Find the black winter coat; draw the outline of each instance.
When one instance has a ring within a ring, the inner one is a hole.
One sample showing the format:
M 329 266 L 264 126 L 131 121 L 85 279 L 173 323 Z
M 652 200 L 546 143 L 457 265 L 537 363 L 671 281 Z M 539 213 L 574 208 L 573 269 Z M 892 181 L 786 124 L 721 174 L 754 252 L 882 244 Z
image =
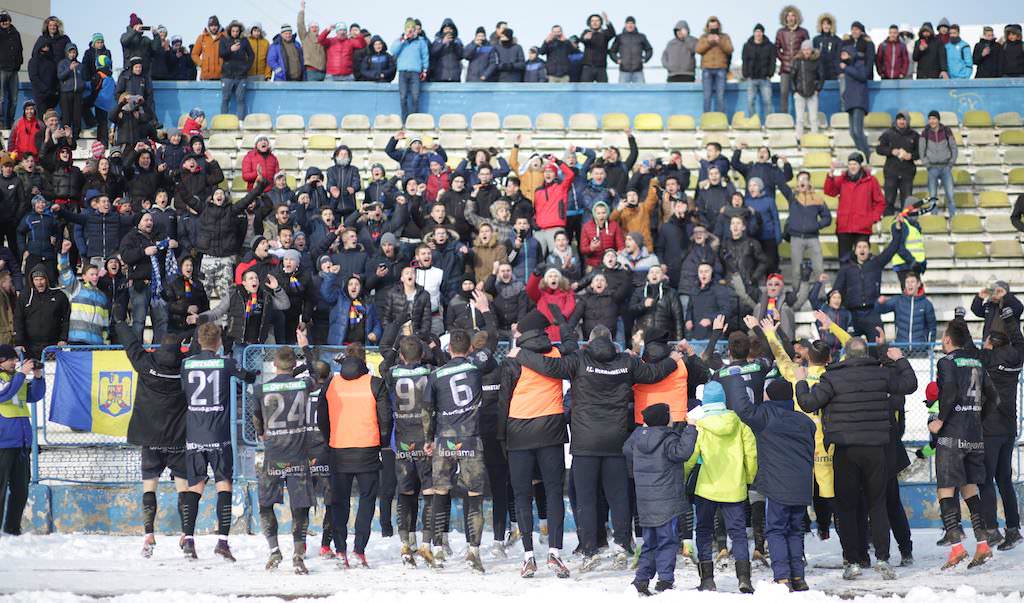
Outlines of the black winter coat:
M 893 363 L 887 359 L 882 362 L 869 356 L 849 358 L 830 365 L 812 390 L 805 381 L 797 382 L 795 391 L 799 406 L 807 413 L 822 410 L 822 422 L 826 447 L 833 443 L 839 446 L 888 446 L 893 418 L 893 398 L 914 394 L 917 388 L 917 376 L 905 357 Z
M 239 219 L 244 216 L 245 207 L 261 194 L 259 189 L 255 188 L 244 196 L 232 202 L 227 202 L 219 206 L 208 200 L 201 201 L 195 197 L 191 197 L 186 200 L 189 207 L 198 212 L 198 240 L 195 245 L 201 253 L 216 257 L 226 257 L 236 255 L 241 251 L 242 243 L 238 227 Z
M 601 29 L 597 30 L 587 29 L 579 35 L 580 42 L 584 45 L 582 65 L 603 69 L 607 67 L 607 63 L 609 43 L 615 38 L 616 34 L 614 27 L 610 22 Z M 584 37 L 587 33 L 591 34 L 590 40 Z
M 920 134 L 909 126 L 902 130 L 898 129 L 895 124 L 880 136 L 876 149 L 878 153 L 886 157 L 885 165 L 883 169 L 885 174 L 896 174 L 912 176 L 916 171 L 915 161 L 919 158 L 919 142 Z M 896 157 L 892 152 L 898 148 L 911 153 L 911 160 L 905 161 Z
M 227 36 L 222 37 L 219 42 L 219 56 L 223 60 L 222 71 L 222 78 L 243 79 L 247 76 L 255 56 L 249 41 L 243 34 L 238 39 L 233 39 Z M 232 45 L 236 42 L 240 43 L 238 51 L 232 49 Z
M 123 237 L 120 244 L 120 255 L 128 278 L 133 281 L 136 288 L 141 287 L 153 277 L 151 256 L 145 254 L 144 249 L 157 243 L 151 234 L 147 234 L 135 228 Z M 157 255 L 159 265 L 163 268 L 167 250 L 159 250 Z
M 562 77 L 570 75 L 570 66 L 569 55 L 575 50 L 572 44 L 567 40 L 553 40 L 551 41 L 546 41 L 539 47 L 539 54 L 546 56 L 546 69 L 549 76 Z
M 982 39 L 974 46 L 972 59 L 977 68 L 975 74 L 975 79 L 992 78 L 996 78 L 1001 76 L 1002 46 L 994 40 L 990 41 Z M 983 55 L 985 47 L 989 49 L 989 55 Z
M 648 364 L 637 358 L 617 351 L 611 339 L 602 337 L 591 341 L 583 348 L 560 358 L 550 358 L 522 348 L 516 358 L 521 365 L 551 377 L 567 379 L 571 382 L 570 392 L 573 403 L 570 420 L 573 437 L 570 446 L 571 454 L 581 456 L 621 456 L 623 446 L 634 424 L 632 411 L 633 401 L 633 385 L 639 383 L 649 384 L 661 381 L 677 368 L 675 359 L 666 358 L 655 364 Z
M 915 40 L 913 49 L 912 58 L 917 64 L 916 69 L 916 79 L 939 79 L 941 72 L 948 72 L 948 67 L 945 46 L 934 36 L 926 41 L 926 47 L 922 51 L 921 39 Z
M 1024 42 L 1019 40 L 1014 42 L 1008 41 L 1004 42 L 1001 53 L 1000 73 L 1002 77 L 1020 77 L 1024 76 Z
M 813 38 L 813 48 L 819 52 L 824 73 L 825 80 L 834 80 L 838 79 L 839 69 L 840 48 L 842 44 L 842 40 L 837 36 L 833 34 L 819 34 Z
M 745 234 L 742 238 L 735 240 L 730 237 L 722 241 L 719 248 L 719 252 L 726 277 L 737 272 L 745 284 L 760 286 L 767 273 L 767 259 L 760 244 Z
M 25 347 L 30 358 L 39 358 L 43 349 L 47 346 L 54 345 L 61 341 L 67 341 L 70 323 L 70 303 L 68 297 L 59 289 L 52 288 L 40 293 L 31 285 L 23 289 L 20 293 L 14 309 L 14 345 Z M 34 273 L 34 268 L 28 269 Z
M 164 299 L 167 303 L 168 325 L 168 331 L 172 333 L 186 331 L 193 329 L 193 325 L 187 325 L 188 307 L 195 305 L 199 313 L 205 312 L 210 309 L 209 297 L 200 278 L 192 278 L 190 285 L 190 291 L 186 294 L 185 281 L 183 275 L 179 275 L 166 284 L 163 294 Z
M 652 285 L 646 283 L 633 290 L 628 310 L 635 316 L 634 328 L 641 328 L 647 331 L 654 329 L 663 329 L 668 332 L 673 340 L 682 340 L 685 334 L 683 313 L 677 292 L 666 284 Z M 649 308 L 645 304 L 646 299 L 653 299 L 654 303 Z
M 616 36 L 608 53 L 613 62 L 618 64 L 621 72 L 635 72 L 642 71 L 645 63 L 650 60 L 653 55 L 653 50 L 646 36 L 638 31 L 629 32 L 623 31 Z
M 673 215 L 669 220 L 660 226 L 655 243 L 655 252 L 660 261 L 668 267 L 667 273 L 671 286 L 679 290 L 680 286 L 679 279 L 684 257 L 689 247 L 692 225 L 688 217 L 681 219 Z
M 115 327 L 117 337 L 139 378 L 135 404 L 127 432 L 127 443 L 138 446 L 165 447 L 185 447 L 187 407 L 180 374 L 182 358 L 178 348 L 180 344 L 162 345 L 155 352 L 147 352 L 127 323 L 117 320 Z
M 421 287 L 417 286 L 411 304 L 406 296 L 403 284 L 399 283 L 381 291 L 377 298 L 378 317 L 382 324 L 389 326 L 394 325 L 398 326 L 411 321 L 414 335 L 423 339 L 428 339 L 431 332 L 431 303 L 429 293 Z M 381 340 L 381 348 L 389 348 L 395 342 Z M 394 333 L 394 329 L 385 329 L 384 334 Z
M 211 161 L 202 169 L 197 172 L 190 172 L 183 170 L 177 173 L 178 182 L 174 192 L 174 205 L 176 210 L 184 210 L 192 203 L 208 199 L 217 185 L 224 180 L 224 174 L 217 161 Z
M 491 274 L 484 283 L 484 291 L 492 297 L 491 306 L 497 323 L 496 328 L 501 331 L 509 331 L 512 324 L 517 323 L 529 310 L 530 302 L 525 290 L 525 286 L 521 281 L 513 280 L 507 284 L 499 282 L 495 276 Z
M 776 48 L 766 37 L 761 44 L 756 44 L 752 36 L 744 45 L 742 51 L 742 74 L 745 79 L 769 79 L 774 75 L 777 56 Z
M 143 32 L 137 32 L 129 25 L 119 39 L 122 47 L 123 61 L 123 71 L 130 71 L 130 59 L 133 57 L 138 57 L 142 60 L 143 70 L 144 73 L 150 73 L 150 68 L 152 57 L 153 39 L 145 36 Z
M 19 71 L 24 61 L 23 54 L 23 46 L 20 33 L 12 24 L 5 30 L 0 30 L 0 69 L 7 71 Z
M 583 295 L 578 296 L 573 313 L 569 320 L 574 329 L 577 325 L 581 325 L 583 338 L 587 339 L 594 328 L 599 325 L 607 327 L 614 336 L 617 330 L 617 322 L 620 315 L 619 303 L 613 296 L 610 288 L 599 294 L 588 289 Z
M 627 461 L 627 470 L 634 480 L 636 492 L 636 505 L 641 527 L 658 527 L 664 525 L 685 512 L 685 479 L 682 465 L 693 453 L 697 437 L 696 427 L 687 425 L 678 431 L 666 426 L 636 428 L 622 447 Z

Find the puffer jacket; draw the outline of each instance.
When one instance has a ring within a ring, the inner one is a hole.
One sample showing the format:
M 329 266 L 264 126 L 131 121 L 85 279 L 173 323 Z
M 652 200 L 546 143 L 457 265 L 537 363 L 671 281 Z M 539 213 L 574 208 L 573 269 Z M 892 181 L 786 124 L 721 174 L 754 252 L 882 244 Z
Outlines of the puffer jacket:
M 137 32 L 132 26 L 127 26 L 124 33 L 120 37 L 123 59 L 123 70 L 130 70 L 130 58 L 137 57 L 141 59 L 144 73 L 150 73 L 153 56 L 153 39 L 145 36 L 143 32 Z
M 392 81 L 396 74 L 396 65 L 394 57 L 387 50 L 387 45 L 380 36 L 373 36 L 368 47 L 369 49 L 363 58 L 360 67 L 360 74 L 364 80 L 382 83 L 388 83 Z M 374 45 L 379 39 L 383 45 L 382 51 L 379 53 L 372 51 Z
M 701 69 L 728 69 L 730 58 L 733 52 L 733 45 L 729 36 L 723 32 L 719 33 L 719 40 L 717 44 L 713 44 L 709 41 L 707 31 L 707 26 L 705 26 L 705 32 L 699 39 L 695 48 L 697 54 L 701 54 Z
M 867 62 L 864 54 L 855 52 L 851 62 L 846 64 L 845 68 L 839 69 L 845 77 L 846 83 L 842 98 L 846 110 L 861 109 L 866 112 L 869 108 L 867 80 L 871 79 L 873 71 L 870 67 L 873 63 Z
M 525 285 L 521 280 L 515 279 L 508 283 L 501 282 L 492 274 L 484 283 L 484 291 L 492 297 L 492 308 L 498 323 L 497 328 L 503 331 L 511 330 L 511 325 L 518 322 L 529 311 L 530 301 L 526 294 Z
M 910 343 L 919 344 L 929 343 L 935 341 L 936 331 L 936 320 L 934 308 L 931 302 L 922 295 L 900 295 L 886 299 L 877 305 L 880 314 L 894 313 L 896 332 L 895 343 L 899 344 Z
M 339 38 L 335 36 L 327 37 L 331 33 L 331 29 L 322 29 L 317 39 L 318 44 L 326 48 L 326 75 L 352 75 L 354 71 L 353 56 L 356 50 L 365 48 L 367 43 L 364 37 L 360 36 L 356 38 Z
M 814 50 L 810 58 L 803 58 L 798 55 L 794 60 L 792 66 L 793 89 L 794 93 L 808 99 L 821 90 L 827 77 L 825 62 L 821 57 L 820 51 Z
M 494 47 L 493 58 L 496 65 L 497 77 L 497 82 L 522 82 L 524 75 L 526 65 L 525 58 L 522 47 L 518 44 L 513 43 L 507 46 L 503 43 L 499 43 Z
M 273 81 L 286 81 L 288 76 L 287 71 L 287 61 L 283 47 L 284 43 L 279 33 L 273 38 L 273 42 L 269 48 L 266 61 L 270 79 Z M 298 55 L 300 73 L 299 80 L 305 80 L 304 48 L 297 38 L 293 37 L 292 41 Z
M 216 257 L 226 257 L 238 254 L 242 246 L 242 241 L 239 235 L 238 222 L 239 218 L 244 215 L 246 207 L 259 196 L 260 191 L 255 189 L 234 201 L 226 200 L 224 204 L 218 206 L 207 200 L 201 200 L 194 196 L 186 199 L 187 206 L 198 213 L 198 239 L 195 247 L 205 255 Z
M 458 29 L 454 22 L 451 18 L 445 18 L 438 30 L 433 41 L 430 45 L 429 53 L 430 57 L 429 81 L 436 82 L 457 82 L 461 81 L 463 52 L 463 44 L 458 35 Z M 446 27 L 452 27 L 454 40 L 445 43 L 443 31 Z
M 701 466 L 696 479 L 696 496 L 716 502 L 740 502 L 746 500 L 748 487 L 754 480 L 758 470 L 755 438 L 749 427 L 744 424 L 734 412 L 726 411 L 720 414 L 709 414 L 697 421 L 698 436 L 694 451 L 685 465 L 688 476 L 699 461 Z
M 825 196 L 839 197 L 839 206 L 837 210 L 837 233 L 871 234 L 873 224 L 880 219 L 885 207 L 885 200 L 876 178 L 862 169 L 862 175 L 855 180 L 849 178 L 848 171 L 836 176 L 830 173 L 826 178 L 824 189 Z
M 254 38 L 250 35 L 247 39 L 253 54 L 253 59 L 248 74 L 250 76 L 259 76 L 266 80 L 271 78 L 271 72 L 268 63 L 268 58 L 271 42 L 267 38 L 264 32 L 260 38 Z
M 411 321 L 413 332 L 417 337 L 429 337 L 431 330 L 431 302 L 429 294 L 422 287 L 417 286 L 411 304 L 406 296 L 403 283 L 397 283 L 377 295 L 379 317 L 382 324 L 390 326 L 403 324 Z M 389 342 L 381 341 L 382 347 L 387 347 Z M 385 334 L 392 330 L 385 328 Z
M 107 258 L 116 254 L 123 234 L 131 228 L 132 223 L 135 218 L 132 214 L 120 214 L 112 210 L 104 215 L 88 207 L 81 213 L 70 212 L 63 209 L 57 215 L 63 220 L 83 227 L 86 247 L 84 251 L 85 257 L 94 257 Z
M 691 299 L 686 311 L 686 319 L 692 322 L 692 330 L 685 335 L 691 339 L 708 339 L 711 329 L 700 324 L 703 319 L 713 320 L 719 314 L 724 315 L 728 323 L 732 323 L 736 317 L 738 309 L 737 298 L 733 289 L 712 281 L 708 286 L 702 287 L 697 284 L 691 294 Z
M 696 54 L 697 39 L 690 34 L 682 41 L 674 34 L 681 29 L 689 30 L 689 24 L 684 20 L 679 20 L 673 30 L 673 36 L 666 45 L 661 56 L 661 64 L 666 70 L 669 76 L 686 75 L 694 75 L 696 67 L 695 53 Z
M 914 163 L 918 158 L 919 148 L 919 136 L 917 132 L 909 127 L 900 130 L 894 121 L 892 127 L 884 132 L 880 137 L 875 151 L 887 158 L 883 169 L 884 173 L 897 174 L 913 174 L 916 170 Z M 892 153 L 898 149 L 906 151 L 912 156 L 909 162 L 899 158 Z
M 609 51 L 609 58 L 618 65 L 621 72 L 638 72 L 643 70 L 643 65 L 650 60 L 653 55 L 653 49 L 644 34 L 637 31 L 629 32 L 624 30 L 616 36 Z
M 546 66 L 548 75 L 558 77 L 562 77 L 570 75 L 571 67 L 569 57 L 575 50 L 574 46 L 567 40 L 547 40 L 539 47 L 539 54 L 546 56 Z
M 643 427 L 636 429 L 627 440 L 623 447 L 623 453 L 626 457 L 628 473 L 634 478 L 636 492 L 636 502 L 640 525 L 644 527 L 654 527 L 663 526 L 685 512 L 685 474 L 681 464 L 690 458 L 696 445 L 697 431 L 695 427 L 687 425 L 683 430 L 677 431 L 667 426 Z
M 494 75 L 496 70 L 492 55 L 495 47 L 486 40 L 481 44 L 477 44 L 474 40 L 464 46 L 462 59 L 468 61 L 466 77 L 466 82 L 489 81 L 494 81 Z
M 744 78 L 757 80 L 770 79 L 775 72 L 775 65 L 777 56 L 776 47 L 765 37 L 760 45 L 756 43 L 752 35 L 744 45 L 742 51 L 742 74 Z
M 588 338 L 594 327 L 601 325 L 607 327 L 612 334 L 616 333 L 617 322 L 620 316 L 619 302 L 614 298 L 610 285 L 605 291 L 599 294 L 592 290 L 588 290 L 577 298 L 576 306 L 572 315 L 569 319 L 574 328 L 578 325 L 582 328 L 581 334 L 584 338 Z
M 808 31 L 802 27 L 802 13 L 795 5 L 788 5 L 783 7 L 780 13 L 780 22 L 781 28 L 777 31 L 774 43 L 779 61 L 779 73 L 784 74 L 792 72 L 792 65 L 794 60 L 799 53 L 802 42 L 810 39 Z M 786 15 L 792 11 L 797 15 L 796 26 L 792 30 L 787 26 Z
M 919 38 L 915 41 L 912 57 L 916 65 L 916 79 L 939 79 L 942 72 L 948 73 L 948 66 L 945 46 L 937 37 L 933 36 L 926 38 L 922 38 L 919 32 Z M 926 27 L 922 27 L 921 32 L 930 30 L 930 25 L 926 23 Z
M 573 292 L 567 288 L 550 289 L 542 283 L 542 278 L 535 270 L 529 277 L 526 288 L 527 296 L 537 305 L 537 310 L 547 318 L 551 324 L 546 330 L 549 338 L 556 343 L 560 343 L 560 331 L 558 326 L 554 324 L 554 318 L 548 304 L 553 304 L 557 306 L 564 317 L 569 317 L 574 313 L 576 300 Z

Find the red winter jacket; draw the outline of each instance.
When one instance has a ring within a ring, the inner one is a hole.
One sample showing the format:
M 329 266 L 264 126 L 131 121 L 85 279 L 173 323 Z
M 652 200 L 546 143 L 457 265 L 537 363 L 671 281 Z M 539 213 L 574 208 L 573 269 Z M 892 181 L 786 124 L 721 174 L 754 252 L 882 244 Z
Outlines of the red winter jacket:
M 903 79 L 906 75 L 908 71 L 910 63 L 910 58 L 906 45 L 899 41 L 893 42 L 885 40 L 878 46 L 876 54 L 876 66 L 878 74 L 883 79 Z
M 20 157 L 26 153 L 31 153 L 39 159 L 39 151 L 38 147 L 40 135 L 43 129 L 43 124 L 38 120 L 34 120 L 30 121 L 22 116 L 14 125 L 11 131 L 8 146 L 9 151 L 15 153 Z
M 352 75 L 354 71 L 352 58 L 355 50 L 365 48 L 367 44 L 366 40 L 362 36 L 355 38 L 347 38 L 328 37 L 331 29 L 323 29 L 318 37 L 318 43 L 326 48 L 326 75 Z
M 836 232 L 840 234 L 871 234 L 873 225 L 880 220 L 885 208 L 885 199 L 878 182 L 868 171 L 864 169 L 864 175 L 856 181 L 848 180 L 845 172 L 838 176 L 828 175 L 825 182 L 824 193 L 829 196 L 838 197 L 837 224 Z
M 447 167 L 436 175 L 432 173 L 428 175 L 424 197 L 426 201 L 432 204 L 437 200 L 440 191 L 451 189 L 450 181 L 453 174 Z M 457 219 L 459 217 L 449 216 Z
M 270 190 L 275 176 L 280 170 L 279 163 L 275 155 L 269 150 L 265 155 L 252 148 L 246 155 L 243 160 L 242 167 L 242 175 L 243 179 L 247 184 L 247 191 L 251 191 L 255 182 L 258 178 L 257 170 L 257 166 L 261 166 L 262 170 L 262 175 L 267 183 L 262 193 Z
M 549 339 L 554 343 L 560 343 L 560 331 L 558 326 L 554 324 L 554 319 L 547 304 L 554 304 L 559 308 L 563 316 L 567 318 L 572 315 L 576 304 L 575 293 L 571 290 L 551 289 L 541 285 L 542 277 L 532 273 L 528 280 L 526 291 L 530 299 L 535 302 L 537 310 L 553 323 L 545 329 Z
M 607 249 L 622 250 L 624 246 L 624 235 L 618 222 L 608 221 L 598 231 L 595 220 L 591 220 L 582 226 L 580 238 L 580 250 L 586 264 L 595 267 L 600 265 L 604 253 Z M 591 247 L 591 242 L 596 236 L 600 236 L 600 247 L 594 251 Z
M 567 196 L 576 173 L 566 163 L 558 162 L 564 178 L 560 181 L 556 180 L 549 184 L 543 183 L 534 193 L 533 201 L 535 212 L 535 220 L 539 229 L 544 229 L 560 227 L 566 227 Z

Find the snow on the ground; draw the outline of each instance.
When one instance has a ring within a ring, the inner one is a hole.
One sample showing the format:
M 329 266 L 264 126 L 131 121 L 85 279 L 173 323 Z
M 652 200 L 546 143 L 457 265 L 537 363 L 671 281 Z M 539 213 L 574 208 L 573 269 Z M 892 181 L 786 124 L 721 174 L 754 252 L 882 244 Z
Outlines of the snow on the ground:
M 506 559 L 494 558 L 487 538 L 482 546 L 487 573 L 479 576 L 452 559 L 444 570 L 402 568 L 398 555 L 399 541 L 373 534 L 367 553 L 372 569 L 338 570 L 333 562 L 317 558 L 319 536 L 309 536 L 308 576 L 293 575 L 290 564 L 290 534 L 282 533 L 280 539 L 285 560 L 275 572 L 263 570 L 268 548 L 259 535 L 231 536 L 231 546 L 239 562 L 230 564 L 212 555 L 216 536 L 197 537 L 198 561 L 186 561 L 180 554 L 175 536 L 160 536 L 153 559 L 140 558 L 141 537 L 86 535 L 0 537 L 0 599 L 0 603 L 112 601 L 120 603 L 143 601 L 210 603 L 225 601 L 267 602 L 312 600 L 351 603 L 452 603 L 452 598 L 470 595 L 477 601 L 504 601 L 510 603 L 607 603 L 638 597 L 630 584 L 633 572 L 611 570 L 610 560 L 593 573 L 578 575 L 579 559 L 568 561 L 573 577 L 560 581 L 545 569 L 546 546 L 537 544 L 539 572 L 531 581 L 518 577 L 521 549 L 517 544 Z M 939 572 L 947 551 L 935 546 L 938 530 L 915 530 L 915 566 L 897 569 L 898 580 L 884 583 L 870 568 L 855 582 L 841 580 L 840 561 L 838 537 L 820 543 L 813 535 L 807 535 L 808 580 L 813 592 L 793 595 L 771 581 L 770 569 L 755 569 L 754 581 L 758 592 L 754 597 L 739 596 L 731 567 L 715 572 L 720 593 L 697 593 L 697 569 L 681 560 L 676 570 L 676 591 L 657 596 L 666 603 L 736 600 L 765 602 L 796 596 L 804 603 L 837 603 L 840 598 L 872 603 L 896 594 L 906 603 L 974 603 L 1022 603 L 1020 571 L 1024 548 L 1000 554 L 986 565 L 969 571 L 963 566 L 947 572 Z M 458 533 L 451 536 L 457 559 L 464 549 L 464 541 Z M 575 534 L 566 534 L 566 551 L 575 548 Z M 894 544 L 893 563 L 900 562 Z

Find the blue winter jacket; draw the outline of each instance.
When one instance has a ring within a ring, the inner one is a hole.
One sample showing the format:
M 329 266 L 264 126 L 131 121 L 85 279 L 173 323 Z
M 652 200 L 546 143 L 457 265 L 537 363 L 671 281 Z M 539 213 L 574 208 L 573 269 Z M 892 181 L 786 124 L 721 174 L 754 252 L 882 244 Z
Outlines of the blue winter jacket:
M 70 67 L 70 59 L 65 58 L 58 63 L 57 72 L 58 78 L 60 82 L 60 92 L 65 93 L 77 92 L 84 95 L 88 92 L 85 89 L 86 83 L 83 77 L 83 68 L 80 61 L 77 69 L 72 70 Z
M 513 245 L 510 245 L 509 252 L 510 261 L 512 266 L 514 279 L 524 284 L 527 282 L 529 276 L 537 265 L 544 261 L 541 252 L 539 241 L 533 237 L 532 232 L 526 236 L 520 249 L 516 250 Z
M 641 527 L 658 527 L 666 524 L 684 512 L 685 482 L 683 464 L 693 453 L 698 433 L 694 426 L 686 425 L 678 431 L 666 426 L 645 426 L 635 429 L 624 444 L 622 450 L 625 455 L 628 471 L 635 479 L 637 511 Z
M 45 210 L 42 214 L 38 214 L 33 211 L 25 215 L 18 228 L 18 233 L 22 243 L 22 249 L 26 250 L 31 254 L 38 256 L 44 259 L 56 259 L 56 250 L 62 239 L 60 226 L 55 218 L 49 210 Z M 55 238 L 55 242 L 51 242 L 51 237 Z
M 973 73 L 973 57 L 971 47 L 961 39 L 957 43 L 949 42 L 945 44 L 948 72 L 950 79 L 970 79 Z
M 282 48 L 282 42 L 280 34 L 273 37 L 273 42 L 269 48 L 266 60 L 268 68 L 272 71 L 271 81 L 287 81 L 287 69 L 286 60 Z M 298 57 L 300 68 L 300 80 L 305 80 L 304 53 L 301 44 L 297 38 L 293 38 L 293 42 L 298 52 Z
M 344 343 L 348 328 L 349 313 L 352 301 L 348 296 L 345 282 L 341 282 L 341 274 L 325 273 L 320 288 L 320 294 L 322 301 L 331 306 L 328 336 L 327 342 L 331 345 L 339 345 Z M 365 332 L 368 337 L 371 332 L 376 336 L 376 340 L 379 341 L 382 333 L 382 328 L 374 304 L 367 301 L 363 303 L 365 310 Z M 364 343 L 372 343 L 368 341 Z
M 861 109 L 867 112 L 869 107 L 867 82 L 869 78 L 870 68 L 865 62 L 863 54 L 855 52 L 853 46 L 845 48 L 852 53 L 852 62 L 847 64 L 845 69 L 841 69 L 841 73 L 846 76 L 845 90 L 843 94 L 844 105 L 847 111 L 854 109 Z
M 506 46 L 499 43 L 492 54 L 497 70 L 497 81 L 502 82 L 522 82 L 526 66 L 525 57 L 522 47 L 518 44 L 513 44 Z
M 877 306 L 881 314 L 894 313 L 896 332 L 895 343 L 900 344 L 906 343 L 921 344 L 935 341 L 936 333 L 936 320 L 934 308 L 931 302 L 922 295 L 909 296 L 905 294 L 888 298 Z
M 463 47 L 463 59 L 468 61 L 466 76 L 466 82 L 492 81 L 496 81 L 496 65 L 493 60 L 492 54 L 494 50 L 494 46 L 487 41 L 481 45 L 471 42 Z
M 388 51 L 387 46 L 379 36 L 374 36 L 371 40 L 367 51 L 358 67 L 360 73 L 364 80 L 382 83 L 389 83 L 394 79 L 397 69 L 395 59 Z M 373 48 L 377 40 L 381 41 L 383 45 L 382 52 L 378 53 L 373 52 Z
M 436 82 L 461 82 L 463 50 L 463 44 L 458 37 L 458 31 L 452 19 L 445 17 L 429 49 L 430 62 L 431 66 L 429 77 L 429 81 Z M 451 26 L 454 30 L 454 39 L 449 43 L 444 43 L 443 31 L 446 26 Z
M 780 222 L 778 210 L 774 195 L 763 194 L 755 198 L 747 194 L 745 200 L 745 204 L 752 209 L 756 211 L 760 221 L 760 227 L 755 237 L 758 241 L 772 241 L 779 242 L 782 237 L 782 230 Z
M 793 168 L 787 161 L 781 169 L 775 164 L 770 162 L 756 162 L 746 163 L 741 160 L 741 149 L 736 149 L 732 155 L 731 168 L 742 174 L 746 182 L 755 177 L 762 180 L 765 193 L 770 196 L 774 196 L 776 189 L 793 179 Z
M 753 487 L 774 504 L 797 506 L 806 506 L 812 503 L 814 476 L 813 471 L 816 424 L 805 414 L 795 409 L 794 400 L 768 400 L 755 404 L 751 401 L 741 374 L 720 380 L 726 393 L 727 405 L 754 433 L 756 441 L 758 468 Z
M 447 155 L 443 148 L 438 144 L 431 153 L 416 153 L 407 147 L 401 151 L 397 149 L 398 140 L 392 136 L 385 148 L 385 153 L 392 159 L 400 164 L 400 168 L 405 174 L 405 178 L 415 177 L 418 183 L 425 183 L 429 175 L 429 165 L 431 156 L 435 154 L 441 158 L 443 162 L 447 163 Z
M 526 83 L 547 83 L 547 78 L 546 64 L 542 59 L 527 60 L 523 81 Z
M 413 40 L 408 41 L 403 38 L 398 39 L 392 46 L 392 51 L 396 59 L 397 67 L 398 71 L 424 72 L 428 70 L 429 66 L 429 46 L 425 37 L 421 35 Z

